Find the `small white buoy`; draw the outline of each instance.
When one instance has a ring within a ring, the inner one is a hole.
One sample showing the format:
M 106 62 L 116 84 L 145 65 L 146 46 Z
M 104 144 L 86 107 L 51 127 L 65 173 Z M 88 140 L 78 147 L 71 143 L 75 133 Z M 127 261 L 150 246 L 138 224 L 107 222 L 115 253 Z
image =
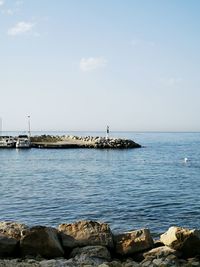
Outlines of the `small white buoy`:
M 186 156 L 184 159 L 185 164 L 186 163 L 188 162 L 188 158 Z

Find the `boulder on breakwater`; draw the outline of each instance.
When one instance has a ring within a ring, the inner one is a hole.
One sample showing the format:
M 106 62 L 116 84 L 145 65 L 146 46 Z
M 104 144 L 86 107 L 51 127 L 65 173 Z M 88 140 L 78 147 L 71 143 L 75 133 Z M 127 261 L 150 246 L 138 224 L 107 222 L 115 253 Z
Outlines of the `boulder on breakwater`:
M 0 266 L 5 267 L 76 267 L 86 266 L 89 267 L 95 266 L 104 267 L 152 267 L 182 266 L 186 267 L 193 266 L 200 266 L 200 262 L 199 258 L 200 254 L 200 234 L 199 230 L 193 230 L 177 227 L 172 227 L 165 233 L 161 235 L 159 243 L 153 240 L 149 229 L 133 230 L 134 231 L 118 234 L 113 234 L 108 224 L 91 221 L 80 221 L 69 224 L 65 223 L 58 226 L 58 229 L 50 227 L 42 226 L 29 227 L 23 224 L 12 222 L 0 222 Z
M 45 148 L 98 148 L 105 149 L 103 148 L 109 149 L 107 148 L 116 149 L 135 148 L 139 148 L 142 146 L 141 145 L 129 139 L 115 138 L 97 137 L 99 136 L 93 137 L 95 136 L 86 136 L 82 137 L 69 135 L 65 136 L 64 136 L 42 135 L 40 136 L 35 136 L 31 137 L 31 139 L 32 147 Z

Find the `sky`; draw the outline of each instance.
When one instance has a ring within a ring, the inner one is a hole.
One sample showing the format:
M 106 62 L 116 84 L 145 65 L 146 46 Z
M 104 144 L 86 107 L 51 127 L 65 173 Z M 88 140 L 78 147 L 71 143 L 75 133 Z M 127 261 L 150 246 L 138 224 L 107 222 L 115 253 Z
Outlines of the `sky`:
M 108 124 L 113 131 L 200 131 L 200 123 L 199 119 L 200 109 L 200 0 L 44 0 L 0 0 L 0 116 L 3 122 L 3 131 L 13 130 L 22 131 L 27 130 L 28 124 L 27 116 L 31 117 L 31 129 L 37 131 L 104 131 Z

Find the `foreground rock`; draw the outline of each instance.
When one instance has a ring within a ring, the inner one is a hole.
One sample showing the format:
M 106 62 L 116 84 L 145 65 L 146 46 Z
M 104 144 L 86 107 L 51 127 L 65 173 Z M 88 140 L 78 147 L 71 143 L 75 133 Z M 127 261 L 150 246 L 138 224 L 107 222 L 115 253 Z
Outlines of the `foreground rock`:
M 0 267 L 39 267 L 41 266 L 39 262 L 35 260 L 31 259 L 24 260 L 18 259 L 9 259 L 11 260 L 5 259 L 0 259 Z
M 175 266 L 184 266 L 185 262 L 186 261 L 180 262 L 178 258 L 179 254 L 176 250 L 172 249 L 171 248 L 166 246 L 161 246 L 163 247 L 158 247 L 151 250 L 147 252 L 143 253 L 143 255 L 145 259 L 142 261 L 140 266 L 147 266 L 145 267 L 151 266 L 155 267 L 157 266 L 161 266 L 165 267 L 170 266 L 168 267 Z
M 125 233 L 121 234 L 115 236 L 115 245 L 116 249 L 115 250 L 117 254 L 124 255 L 129 255 L 147 250 L 147 249 L 151 249 L 153 246 L 153 240 L 148 229 L 141 229 L 143 230 L 138 230 Z
M 60 259 L 42 260 L 38 261 L 33 259 L 14 259 L 10 260 L 0 259 L 0 267 L 196 267 L 200 267 L 200 263 L 199 259 L 191 258 L 187 260 L 179 260 L 179 259 L 168 256 L 167 258 L 150 259 L 150 258 L 146 259 L 140 263 L 135 262 L 135 261 L 130 258 L 124 261 L 115 260 L 110 262 L 106 262 L 99 264 L 91 264 L 79 263 L 74 260 L 70 259 L 69 260 L 65 259 Z
M 199 255 L 200 255 L 200 231 L 198 230 L 192 230 L 186 229 L 179 227 L 170 227 L 167 232 L 161 235 L 160 239 L 165 245 L 170 247 L 176 250 L 181 251 L 185 258 L 186 257 L 193 257 Z
M 58 233 L 56 229 L 49 227 L 40 226 L 36 226 L 29 229 L 29 230 L 25 231 L 23 236 L 20 242 L 21 254 L 24 256 L 30 255 L 35 256 L 41 255 L 39 256 L 46 258 L 51 258 L 62 257 L 64 254 L 64 252 L 60 242 L 58 238 Z
M 161 258 L 166 257 L 170 255 L 180 256 L 179 255 L 179 253 L 175 250 L 169 247 L 165 246 L 161 246 L 161 247 L 154 248 L 147 252 L 143 253 L 144 258 L 150 257 L 157 258 Z
M 182 262 L 174 255 L 169 255 L 169 256 L 161 258 L 148 257 L 143 260 L 140 264 L 140 266 L 145 267 L 178 267 L 183 266 L 192 267 L 192 265 L 187 265 L 187 262 L 183 261 Z
M 17 246 L 18 242 L 15 238 L 9 237 L 5 236 L 7 235 L 1 234 L 0 235 L 0 257 L 7 257 L 12 256 L 17 254 Z
M 28 229 L 28 228 L 29 227 L 24 224 L 13 222 L 0 222 L 0 257 L 18 256 L 19 252 L 19 242 L 22 236 L 23 232 L 24 231 Z
M 153 242 L 152 238 L 148 229 L 137 230 L 117 235 L 114 236 L 114 245 L 112 232 L 107 224 L 91 221 L 81 221 L 71 224 L 60 224 L 59 231 L 52 227 L 39 226 L 30 228 L 24 225 L 16 223 L 0 222 L 0 258 L 0 267 L 96 267 L 171 267 L 185 267 L 200 266 L 200 239 L 198 230 L 191 230 L 178 227 L 171 227 L 166 233 L 162 235 L 160 241 Z
M 110 253 L 106 247 L 100 246 L 87 246 L 85 247 L 77 248 L 73 249 L 72 253 L 70 255 L 71 258 L 75 258 L 72 260 L 76 262 L 76 263 L 83 264 L 98 265 L 111 260 L 111 256 Z
M 112 233 L 108 225 L 109 224 L 90 221 L 81 221 L 71 224 L 61 224 L 58 228 L 58 229 L 61 233 L 62 243 L 65 249 L 78 247 L 81 246 L 106 246 L 110 248 L 113 248 L 113 238 Z
M 1 233 L 9 237 L 16 238 L 14 239 L 20 240 L 23 234 L 23 230 L 24 231 L 28 229 L 30 228 L 27 225 L 15 222 L 0 222 L 0 233 Z

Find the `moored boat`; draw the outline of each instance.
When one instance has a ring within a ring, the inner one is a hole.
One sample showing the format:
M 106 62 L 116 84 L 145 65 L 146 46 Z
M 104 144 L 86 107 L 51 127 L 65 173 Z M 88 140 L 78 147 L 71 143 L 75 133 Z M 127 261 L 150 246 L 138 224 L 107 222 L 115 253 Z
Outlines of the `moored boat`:
M 16 144 L 16 148 L 29 148 L 31 147 L 31 143 L 30 138 L 28 135 L 19 135 L 17 138 Z
M 12 148 L 14 147 L 16 142 L 14 138 L 10 136 L 0 136 L 0 148 Z

